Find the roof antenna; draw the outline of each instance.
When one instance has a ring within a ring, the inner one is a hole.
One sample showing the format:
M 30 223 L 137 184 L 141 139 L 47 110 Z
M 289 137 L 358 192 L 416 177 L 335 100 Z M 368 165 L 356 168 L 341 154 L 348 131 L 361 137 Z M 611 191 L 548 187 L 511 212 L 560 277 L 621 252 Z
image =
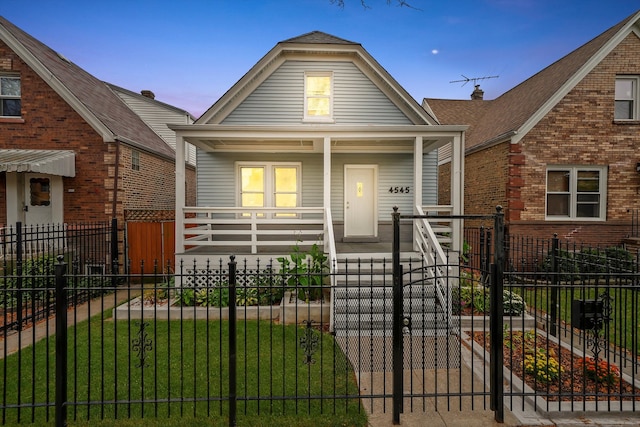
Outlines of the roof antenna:
M 461 74 L 462 78 L 464 79 L 451 81 L 449 83 L 463 82 L 464 83 L 460 86 L 462 87 L 468 83 L 470 81 L 474 83 L 474 87 L 476 85 L 477 81 L 487 79 L 496 78 L 500 77 L 498 75 L 492 76 L 477 77 L 471 78 Z

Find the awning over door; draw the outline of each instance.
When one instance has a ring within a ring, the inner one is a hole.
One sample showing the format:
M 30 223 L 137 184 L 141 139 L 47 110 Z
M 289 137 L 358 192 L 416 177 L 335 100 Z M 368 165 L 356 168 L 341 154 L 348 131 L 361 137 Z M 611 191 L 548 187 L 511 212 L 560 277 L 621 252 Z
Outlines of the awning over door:
M 28 172 L 39 173 L 71 177 L 75 177 L 75 155 L 74 151 L 68 150 L 9 150 L 5 149 L 0 151 L 0 172 Z

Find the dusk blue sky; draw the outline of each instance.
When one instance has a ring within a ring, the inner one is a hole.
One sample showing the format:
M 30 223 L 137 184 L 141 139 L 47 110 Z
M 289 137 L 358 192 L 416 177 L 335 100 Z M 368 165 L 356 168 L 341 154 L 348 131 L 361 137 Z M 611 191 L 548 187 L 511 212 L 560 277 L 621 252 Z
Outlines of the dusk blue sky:
M 108 1 L 66 0 L 24 0 L 2 3 L 0 14 L 13 23 L 100 79 L 137 92 L 146 88 L 156 93 L 156 99 L 184 109 L 198 117 L 222 95 L 263 56 L 280 41 L 317 30 L 359 43 L 420 103 L 424 97 L 459 99 L 468 99 L 474 84 L 448 83 L 466 77 L 500 76 L 479 82 L 485 93 L 485 99 L 493 99 L 640 9 L 639 0 L 408 0 L 415 9 L 397 6 L 396 0 L 365 0 L 370 8 L 364 9 L 359 0 L 346 0 L 343 10 L 327 0 L 112 0 Z

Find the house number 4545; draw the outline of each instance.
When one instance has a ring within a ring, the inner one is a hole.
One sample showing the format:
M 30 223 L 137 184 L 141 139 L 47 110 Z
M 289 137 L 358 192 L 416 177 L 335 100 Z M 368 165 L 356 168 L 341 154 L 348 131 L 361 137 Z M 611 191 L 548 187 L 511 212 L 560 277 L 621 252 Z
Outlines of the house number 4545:
M 393 186 L 389 188 L 388 192 L 391 193 L 410 193 L 410 187 L 408 186 L 402 187 L 394 186 L 396 187 Z

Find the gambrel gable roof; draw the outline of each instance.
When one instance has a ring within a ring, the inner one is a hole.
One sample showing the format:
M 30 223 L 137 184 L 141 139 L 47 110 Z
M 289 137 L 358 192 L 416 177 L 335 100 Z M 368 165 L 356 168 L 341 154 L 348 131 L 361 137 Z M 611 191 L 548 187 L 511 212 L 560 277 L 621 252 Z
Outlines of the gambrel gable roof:
M 430 107 L 442 124 L 462 123 L 471 125 L 466 134 L 466 149 L 477 148 L 506 140 L 510 137 L 512 142 L 517 142 L 607 55 L 629 34 L 640 34 L 640 11 L 627 18 L 510 90 L 494 100 L 466 100 L 424 99 L 423 104 L 426 108 Z
M 316 55 L 316 57 L 338 55 L 342 58 L 349 59 L 387 96 L 389 100 L 409 118 L 415 124 L 439 124 L 436 119 L 421 107 L 401 86 L 360 44 L 336 37 L 332 35 L 318 31 L 314 31 L 296 37 L 281 41 L 262 58 L 233 86 L 197 120 L 195 124 L 219 124 L 244 100 L 281 65 L 290 57 L 300 57 L 300 55 Z
M 17 27 L 4 18 L 0 16 L 0 39 L 42 78 L 107 142 L 118 140 L 139 148 L 171 159 L 175 159 L 175 152 L 134 112 L 104 83 L 39 41 Z

